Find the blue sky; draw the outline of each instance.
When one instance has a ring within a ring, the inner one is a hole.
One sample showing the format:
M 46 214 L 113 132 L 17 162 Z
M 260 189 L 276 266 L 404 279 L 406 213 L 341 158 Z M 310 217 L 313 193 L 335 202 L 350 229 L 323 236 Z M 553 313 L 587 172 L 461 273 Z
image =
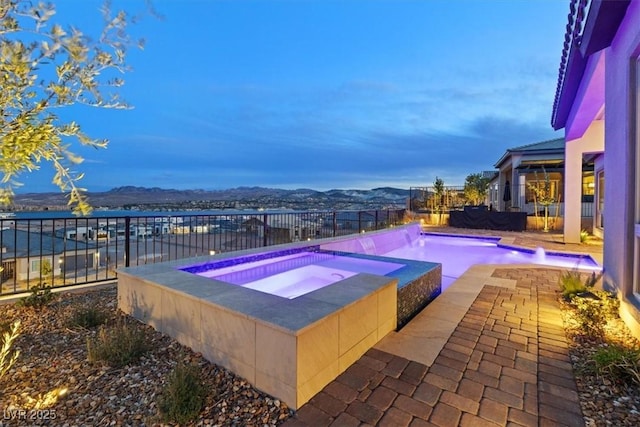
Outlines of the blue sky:
M 549 125 L 569 4 L 569 0 L 298 0 L 278 1 L 154 0 L 153 5 L 164 19 L 146 17 L 131 30 L 146 39 L 145 50 L 130 53 L 132 72 L 126 75 L 122 96 L 135 107 L 131 110 L 73 109 L 73 117 L 92 137 L 110 139 L 107 150 L 78 150 L 86 159 L 79 169 L 86 173 L 81 185 L 95 192 L 125 185 L 185 189 L 216 189 L 250 186 L 319 189 L 430 186 L 438 175 L 449 185 L 462 184 L 468 174 L 491 169 L 507 148 L 563 136 Z M 72 0 L 58 2 L 57 22 L 77 25 L 80 29 L 91 33 L 99 2 Z M 23 176 L 22 192 L 54 190 L 46 167 L 41 172 Z M 144 8 L 143 2 L 120 2 L 130 11 Z

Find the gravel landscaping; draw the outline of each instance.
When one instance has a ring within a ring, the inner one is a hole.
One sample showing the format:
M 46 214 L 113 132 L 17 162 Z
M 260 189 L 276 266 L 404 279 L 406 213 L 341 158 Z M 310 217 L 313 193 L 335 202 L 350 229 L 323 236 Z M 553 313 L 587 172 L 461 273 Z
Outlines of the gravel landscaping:
M 194 425 L 226 425 L 251 426 L 276 425 L 290 417 L 291 412 L 285 404 L 255 389 L 247 382 L 226 369 L 210 363 L 201 356 L 149 327 L 131 319 L 126 320 L 145 332 L 151 349 L 136 362 L 116 370 L 101 363 L 87 363 L 87 339 L 95 337 L 98 328 L 87 329 L 69 325 L 73 312 L 78 306 L 103 308 L 108 312 L 110 324 L 123 316 L 116 311 L 116 286 L 106 289 L 81 293 L 63 293 L 53 304 L 39 312 L 9 304 L 1 306 L 6 329 L 6 320 L 21 319 L 20 334 L 12 348 L 20 350 L 18 361 L 0 381 L 0 407 L 3 411 L 4 426 L 50 425 L 61 426 L 139 426 L 160 425 L 157 404 L 163 385 L 169 374 L 179 361 L 198 365 L 202 371 L 202 380 L 208 392 L 204 407 Z M 34 410 L 28 400 L 60 388 L 68 389 L 55 405 L 43 410 Z
M 569 352 L 579 393 L 580 402 L 587 427 L 598 426 L 640 426 L 640 387 L 636 384 L 623 382 L 604 375 L 595 375 L 593 367 L 592 357 L 599 348 L 616 345 L 628 348 L 640 348 L 640 343 L 630 333 L 623 321 L 619 318 L 610 318 L 605 329 L 604 339 L 596 339 L 585 335 L 585 330 L 577 321 L 570 306 L 562 302 L 565 329 L 569 342 Z
M 5 329 L 12 319 L 22 319 L 20 334 L 12 347 L 21 351 L 18 361 L 0 381 L 0 407 L 3 411 L 3 426 L 51 425 L 60 426 L 84 426 L 89 425 L 138 426 L 161 425 L 158 413 L 158 402 L 168 375 L 179 362 L 200 366 L 207 393 L 204 407 L 194 425 L 223 425 L 252 426 L 279 425 L 290 417 L 292 412 L 285 404 L 257 390 L 241 378 L 225 369 L 210 363 L 201 356 L 145 325 L 119 314 L 116 308 L 116 290 L 114 286 L 82 293 L 64 293 L 48 307 L 40 311 L 8 304 L 0 306 L 3 314 L 0 326 Z M 585 337 L 567 305 L 563 305 L 565 326 L 586 426 L 640 426 L 640 387 L 593 374 L 590 357 L 603 342 Z M 123 319 L 145 333 L 151 348 L 136 362 L 121 368 L 113 368 L 101 363 L 88 363 L 87 340 L 95 337 L 99 328 L 74 327 L 70 321 L 77 307 L 100 307 L 108 314 L 107 324 L 113 324 L 119 319 Z M 612 319 L 606 329 L 606 346 L 614 343 L 634 347 L 640 345 L 630 334 L 620 319 Z M 67 389 L 54 405 L 34 411 L 34 401 L 51 391 Z

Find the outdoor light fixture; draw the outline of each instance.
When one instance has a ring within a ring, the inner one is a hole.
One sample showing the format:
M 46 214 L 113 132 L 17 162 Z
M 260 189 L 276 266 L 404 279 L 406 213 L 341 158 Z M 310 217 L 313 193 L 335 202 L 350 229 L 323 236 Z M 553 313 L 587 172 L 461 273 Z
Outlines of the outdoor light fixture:
M 216 253 L 216 251 L 214 250 L 210 250 L 209 253 L 209 255 L 215 255 Z

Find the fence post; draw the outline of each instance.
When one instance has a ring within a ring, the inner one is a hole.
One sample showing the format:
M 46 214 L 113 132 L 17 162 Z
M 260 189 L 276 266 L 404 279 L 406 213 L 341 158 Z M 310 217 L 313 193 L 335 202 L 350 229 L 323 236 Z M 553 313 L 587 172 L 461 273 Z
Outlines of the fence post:
M 333 211 L 333 237 L 336 237 L 337 233 L 337 220 L 336 211 Z
M 358 233 L 360 233 L 362 231 L 361 216 L 362 211 L 358 211 Z
M 266 213 L 264 214 L 263 215 L 263 247 L 266 247 L 268 244 L 267 232 L 268 228 L 268 221 L 267 223 L 268 218 Z
M 377 209 L 375 212 L 375 228 L 376 230 L 380 229 L 379 222 L 378 214 L 379 212 Z
M 130 265 L 130 231 L 131 217 L 127 216 L 125 218 L 125 256 L 125 267 L 129 267 Z

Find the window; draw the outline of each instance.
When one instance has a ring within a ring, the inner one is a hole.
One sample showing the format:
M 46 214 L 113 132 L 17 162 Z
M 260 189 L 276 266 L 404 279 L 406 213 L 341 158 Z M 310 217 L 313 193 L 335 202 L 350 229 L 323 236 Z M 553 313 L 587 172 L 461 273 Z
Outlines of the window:
M 33 272 L 40 273 L 41 269 L 41 260 L 32 260 L 31 263 L 31 272 Z
M 593 171 L 583 172 L 582 185 L 582 203 L 589 203 L 594 201 L 595 191 L 595 177 Z

